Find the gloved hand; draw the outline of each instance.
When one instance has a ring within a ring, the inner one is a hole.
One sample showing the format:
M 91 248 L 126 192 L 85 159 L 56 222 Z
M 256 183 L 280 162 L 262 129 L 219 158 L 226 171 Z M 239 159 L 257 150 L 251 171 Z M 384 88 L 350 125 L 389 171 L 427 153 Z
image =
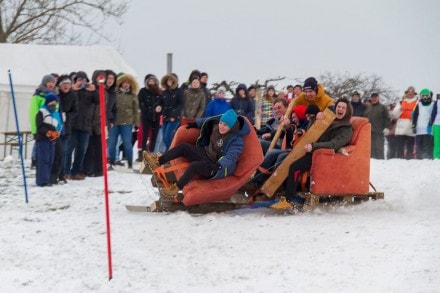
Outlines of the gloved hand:
M 196 122 L 190 122 L 186 125 L 186 129 L 194 128 L 198 128 L 198 126 Z
M 46 135 L 51 141 L 56 140 L 59 136 L 59 132 L 57 131 L 48 130 L 46 134 Z
M 388 128 L 384 128 L 383 130 L 383 134 L 384 136 L 388 136 L 390 132 Z
M 428 126 L 427 129 L 427 134 L 432 134 L 432 126 Z

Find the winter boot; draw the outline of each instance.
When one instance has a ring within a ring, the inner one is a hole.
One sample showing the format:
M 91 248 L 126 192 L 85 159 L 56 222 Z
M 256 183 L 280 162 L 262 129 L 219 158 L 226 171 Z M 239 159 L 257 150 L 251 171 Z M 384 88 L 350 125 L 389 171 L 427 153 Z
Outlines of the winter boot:
M 169 197 L 174 197 L 178 195 L 179 188 L 177 187 L 176 183 L 174 183 L 168 188 L 163 188 L 162 191 L 164 196 Z
M 289 210 L 293 205 L 292 203 L 288 202 L 285 196 L 281 196 L 279 202 L 274 204 L 269 207 L 273 209 L 284 210 Z
M 36 168 L 36 163 L 37 165 L 36 160 L 37 159 L 32 159 L 31 162 L 31 170 L 37 169 Z
M 141 162 L 142 160 L 142 150 L 138 150 L 138 159 L 137 157 L 136 162 Z
M 147 163 L 151 169 L 152 170 L 154 170 L 160 166 L 159 162 L 159 158 L 158 158 L 157 154 L 152 153 L 145 151 L 143 152 L 143 156 Z
M 132 161 L 127 161 L 128 165 L 128 168 L 131 169 L 133 168 L 133 164 Z

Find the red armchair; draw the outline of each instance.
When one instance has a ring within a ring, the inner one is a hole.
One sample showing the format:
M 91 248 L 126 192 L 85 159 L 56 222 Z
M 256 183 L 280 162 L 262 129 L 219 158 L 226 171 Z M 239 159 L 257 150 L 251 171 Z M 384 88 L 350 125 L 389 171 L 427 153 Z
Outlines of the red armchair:
M 345 149 L 348 153 L 348 156 L 333 151 L 328 149 L 321 149 L 314 151 L 310 173 L 310 192 L 313 194 L 354 194 L 367 194 L 369 191 L 370 171 L 371 125 L 367 118 L 357 117 L 352 117 L 351 121 L 353 128 L 353 135 L 349 144 Z
M 182 189 L 184 195 L 183 202 L 186 207 L 187 206 L 227 200 L 237 192 L 239 188 L 247 182 L 253 173 L 263 160 L 263 156 L 262 149 L 255 131 L 249 121 L 245 118 L 251 129 L 251 133 L 244 137 L 244 148 L 238 159 L 237 165 L 234 174 L 225 178 L 216 180 L 204 179 L 194 179 Z M 172 142 L 171 147 L 183 142 L 195 144 L 200 130 L 194 128 L 188 129 L 184 126 L 178 128 Z M 185 169 L 180 169 L 173 172 L 178 180 L 182 176 Z M 172 166 L 186 161 L 186 160 L 179 158 L 170 162 Z

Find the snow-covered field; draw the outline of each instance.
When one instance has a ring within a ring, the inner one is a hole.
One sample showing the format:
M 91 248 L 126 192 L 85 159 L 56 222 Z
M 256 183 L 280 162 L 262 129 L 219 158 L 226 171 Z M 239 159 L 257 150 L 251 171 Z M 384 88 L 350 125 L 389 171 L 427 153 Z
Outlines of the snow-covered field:
M 372 160 L 371 181 L 379 191 L 385 192 L 385 201 L 369 202 L 354 206 L 317 210 L 307 214 L 291 215 L 275 214 L 267 209 L 241 210 L 219 214 L 193 215 L 183 212 L 170 214 L 132 213 L 125 209 L 126 204 L 148 204 L 158 197 L 150 183 L 149 176 L 131 173 L 109 172 L 110 206 L 113 267 L 113 279 L 108 282 L 108 272 L 103 182 L 103 178 L 87 178 L 83 181 L 71 181 L 67 184 L 43 188 L 35 186 L 34 172 L 27 167 L 29 203 L 25 204 L 20 162 L 8 156 L 0 165 L 0 292 L 332 292 L 440 292 L 440 161 Z

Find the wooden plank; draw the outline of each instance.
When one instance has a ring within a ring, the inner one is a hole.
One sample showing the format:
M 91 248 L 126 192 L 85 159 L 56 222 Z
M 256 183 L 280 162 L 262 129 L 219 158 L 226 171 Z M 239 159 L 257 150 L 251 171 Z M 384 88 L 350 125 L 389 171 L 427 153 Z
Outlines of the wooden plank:
M 316 142 L 332 122 L 335 118 L 335 114 L 329 109 L 325 109 L 323 112 L 325 118 L 322 120 L 316 120 L 311 127 L 305 134 L 294 148 L 280 165 L 264 184 L 261 189 L 261 192 L 265 193 L 267 196 L 272 197 L 276 191 L 281 185 L 285 180 L 288 174 L 289 168 L 291 164 L 306 154 L 304 147 L 307 144 Z
M 358 204 L 367 201 L 371 200 L 384 199 L 384 192 L 370 192 L 366 194 L 318 194 L 306 193 L 301 195 L 305 198 L 304 210 L 309 211 L 317 207 L 320 207 L 324 205 L 333 205 L 338 204 L 349 205 Z
M 150 211 L 150 207 L 146 206 L 136 205 L 125 205 L 125 206 L 128 211 L 135 212 L 148 212 Z

